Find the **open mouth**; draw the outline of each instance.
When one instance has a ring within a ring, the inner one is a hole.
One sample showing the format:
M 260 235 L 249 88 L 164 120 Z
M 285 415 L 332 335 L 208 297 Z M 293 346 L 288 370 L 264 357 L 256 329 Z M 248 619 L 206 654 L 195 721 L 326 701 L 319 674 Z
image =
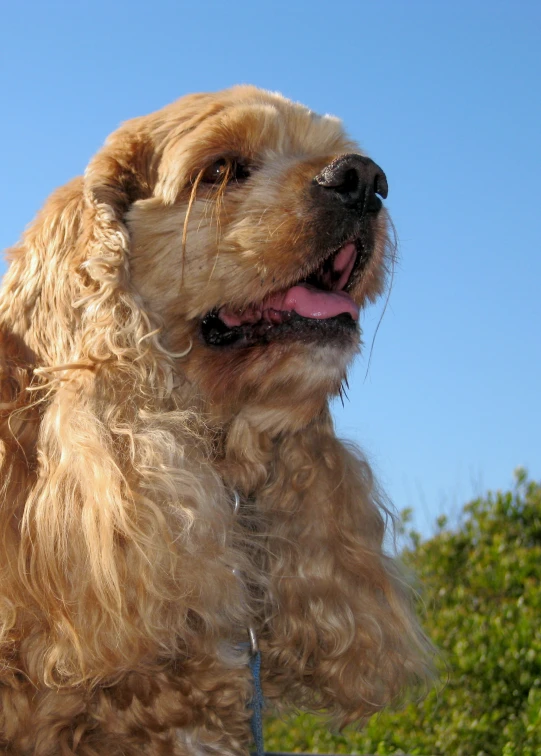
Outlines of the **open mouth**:
M 359 240 L 347 242 L 328 256 L 312 273 L 292 286 L 267 296 L 263 301 L 252 304 L 242 310 L 235 310 L 226 306 L 208 313 L 203 319 L 201 325 L 203 338 L 208 345 L 220 347 L 228 346 L 243 347 L 283 340 L 319 341 L 339 338 L 354 331 L 359 317 L 359 308 L 348 292 L 371 255 Z

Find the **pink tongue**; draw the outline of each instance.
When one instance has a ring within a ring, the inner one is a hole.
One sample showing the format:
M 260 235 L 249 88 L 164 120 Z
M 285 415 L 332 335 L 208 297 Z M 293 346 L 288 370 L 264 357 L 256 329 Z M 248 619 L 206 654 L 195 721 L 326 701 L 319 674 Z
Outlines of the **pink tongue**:
M 272 309 L 280 311 L 293 311 L 304 317 L 314 319 L 325 319 L 334 317 L 341 314 L 348 314 L 356 321 L 359 317 L 359 308 L 347 293 L 342 291 L 336 291 L 330 292 L 321 290 L 308 284 L 299 284 L 282 293 L 273 296 L 264 301 L 262 309 Z

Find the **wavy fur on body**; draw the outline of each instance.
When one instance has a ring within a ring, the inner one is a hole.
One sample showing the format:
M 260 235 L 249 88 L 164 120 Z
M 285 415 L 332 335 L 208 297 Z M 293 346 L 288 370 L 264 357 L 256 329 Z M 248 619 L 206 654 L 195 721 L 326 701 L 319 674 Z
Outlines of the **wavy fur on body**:
M 92 161 L 84 175 L 54 193 L 16 248 L 12 249 L 0 301 L 0 433 L 2 438 L 0 536 L 0 746 L 4 753 L 38 756 L 247 754 L 251 682 L 242 645 L 249 625 L 255 626 L 262 651 L 264 691 L 269 701 L 329 711 L 339 725 L 363 719 L 399 698 L 406 686 L 426 679 L 427 645 L 410 608 L 410 595 L 398 567 L 382 550 L 384 514 L 368 465 L 356 451 L 335 439 L 327 399 L 337 393 L 358 346 L 359 334 L 346 343 L 279 341 L 234 348 L 213 348 L 201 337 L 201 319 L 225 306 L 238 311 L 303 277 L 330 219 L 306 191 L 314 176 L 338 156 L 356 150 L 334 118 L 319 116 L 278 96 L 246 86 L 215 94 L 189 96 L 156 113 L 124 123 Z M 360 306 L 382 292 L 389 255 L 385 210 L 373 222 L 370 259 L 350 294 Z M 210 184 L 204 171 L 225 155 L 223 182 Z M 250 177 L 231 177 L 235 156 L 251 165 Z M 242 498 L 238 516 L 233 514 L 234 491 Z

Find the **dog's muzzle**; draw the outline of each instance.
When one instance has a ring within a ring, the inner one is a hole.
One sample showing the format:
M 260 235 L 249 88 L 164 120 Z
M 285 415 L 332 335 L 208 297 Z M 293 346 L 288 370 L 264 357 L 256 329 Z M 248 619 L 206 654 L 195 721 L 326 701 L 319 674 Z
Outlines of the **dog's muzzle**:
M 342 206 L 350 210 L 356 210 L 359 215 L 372 214 L 378 213 L 382 206 L 380 197 L 386 199 L 388 192 L 388 186 L 385 173 L 372 159 L 353 153 L 340 156 L 324 168 L 313 180 L 314 189 L 319 192 L 324 191 L 329 200 L 340 202 Z

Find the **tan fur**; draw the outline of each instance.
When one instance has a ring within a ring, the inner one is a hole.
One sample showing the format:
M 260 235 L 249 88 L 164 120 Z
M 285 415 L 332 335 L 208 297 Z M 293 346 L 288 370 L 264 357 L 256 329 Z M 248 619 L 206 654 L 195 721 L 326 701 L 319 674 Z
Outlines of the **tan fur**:
M 362 720 L 398 698 L 405 686 L 426 679 L 427 644 L 410 609 L 410 596 L 397 565 L 383 553 L 384 513 L 367 464 L 357 452 L 336 440 L 328 409 L 328 397 L 337 393 L 356 348 L 277 343 L 245 350 L 211 350 L 198 337 L 199 320 L 208 310 L 226 304 L 239 308 L 299 279 L 317 242 L 304 189 L 312 177 L 338 155 L 355 149 L 336 119 L 319 116 L 276 95 L 245 86 L 216 94 L 188 96 L 156 113 L 124 124 L 91 162 L 84 176 L 54 193 L 11 255 L 0 301 L 0 433 L 3 441 L 0 576 L 0 745 L 4 753 L 34 755 L 247 754 L 251 682 L 242 645 L 248 624 L 255 625 L 262 649 L 264 694 L 279 706 L 299 705 L 330 712 L 338 724 Z M 240 154 L 258 163 L 249 190 L 214 191 L 198 183 L 201 169 L 224 154 Z M 381 212 L 371 261 L 353 295 L 361 306 L 381 293 L 390 259 L 386 214 Z M 236 490 L 243 501 L 236 519 L 231 505 Z

